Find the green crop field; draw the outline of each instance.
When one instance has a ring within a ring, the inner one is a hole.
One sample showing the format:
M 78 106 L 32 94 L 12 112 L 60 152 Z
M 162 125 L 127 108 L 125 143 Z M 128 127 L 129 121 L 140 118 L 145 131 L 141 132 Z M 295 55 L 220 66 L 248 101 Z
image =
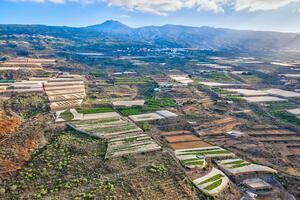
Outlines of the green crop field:
M 210 191 L 218 187 L 222 184 L 222 179 L 218 180 L 204 188 L 206 190 Z
M 267 108 L 270 114 L 279 119 L 283 122 L 288 123 L 295 126 L 300 127 L 300 119 L 296 116 L 286 111 L 288 109 L 293 109 L 298 107 L 294 104 L 290 102 L 275 102 L 273 103 L 269 103 Z
M 147 99 L 144 106 L 137 106 L 126 108 L 118 108 L 118 111 L 124 116 L 136 115 L 141 114 L 157 111 L 165 107 L 172 107 L 176 106 L 176 104 L 174 100 L 169 98 L 156 99 L 152 98 L 154 99 Z
M 67 121 L 71 121 L 74 117 L 72 113 L 68 110 L 64 111 L 64 112 L 60 114 L 60 118 L 61 118 Z
M 201 185 L 211 182 L 213 182 L 220 179 L 224 177 L 224 175 L 220 174 L 216 174 L 218 175 L 215 175 L 199 183 L 199 185 Z
M 251 165 L 252 164 L 248 162 L 244 162 L 244 163 L 234 165 L 229 168 L 233 169 L 238 168 Z
M 78 113 L 87 114 L 102 113 L 110 112 L 114 112 L 114 110 L 110 107 L 99 107 L 95 108 L 78 108 L 76 109 Z

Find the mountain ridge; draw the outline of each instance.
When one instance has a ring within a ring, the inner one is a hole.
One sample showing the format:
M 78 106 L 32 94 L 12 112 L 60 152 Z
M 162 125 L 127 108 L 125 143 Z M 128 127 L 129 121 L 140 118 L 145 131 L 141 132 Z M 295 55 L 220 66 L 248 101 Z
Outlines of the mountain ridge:
M 41 25 L 0 25 L 0 34 L 27 34 L 32 35 L 36 34 L 45 35 L 51 35 L 85 41 L 87 38 L 100 38 L 104 40 L 112 40 L 130 44 L 139 43 L 149 44 L 158 46 L 169 47 L 187 47 L 214 50 L 237 50 L 247 52 L 280 51 L 300 51 L 300 34 L 294 33 L 287 33 L 268 31 L 234 30 L 236 29 L 218 28 L 205 26 L 199 27 L 193 27 L 189 26 L 168 24 L 161 26 L 147 26 L 135 28 L 130 27 L 118 21 L 108 20 L 103 23 L 84 27 L 49 26 Z

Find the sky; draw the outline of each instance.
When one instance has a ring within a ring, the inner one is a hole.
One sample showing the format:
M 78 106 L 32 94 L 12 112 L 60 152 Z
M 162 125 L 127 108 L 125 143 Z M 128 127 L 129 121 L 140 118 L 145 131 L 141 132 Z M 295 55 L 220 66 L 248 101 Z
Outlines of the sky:
M 131 27 L 138 27 L 152 25 L 157 25 L 172 24 L 194 26 L 208 26 L 226 28 L 253 30 L 264 30 L 286 32 L 296 32 L 300 33 L 300 0 L 0 0 L 0 24 L 38 24 L 80 27 L 102 23 L 107 20 L 117 20 Z

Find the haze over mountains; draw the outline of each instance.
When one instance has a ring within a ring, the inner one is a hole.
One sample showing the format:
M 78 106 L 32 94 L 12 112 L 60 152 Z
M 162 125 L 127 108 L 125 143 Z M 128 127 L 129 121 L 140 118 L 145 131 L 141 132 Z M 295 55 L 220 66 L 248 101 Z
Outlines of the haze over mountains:
M 179 25 L 149 26 L 137 28 L 132 28 L 117 21 L 110 20 L 101 24 L 81 28 L 61 27 L 37 25 L 0 25 L 0 34 L 34 34 L 51 35 L 57 37 L 79 39 L 96 38 L 100 38 L 104 40 L 111 40 L 129 43 L 142 43 L 159 46 L 168 47 L 179 47 L 196 48 L 214 50 L 232 50 L 250 52 L 277 51 L 300 51 L 300 34 L 292 33 L 267 32 L 261 31 L 249 31 L 207 27 L 191 27 Z

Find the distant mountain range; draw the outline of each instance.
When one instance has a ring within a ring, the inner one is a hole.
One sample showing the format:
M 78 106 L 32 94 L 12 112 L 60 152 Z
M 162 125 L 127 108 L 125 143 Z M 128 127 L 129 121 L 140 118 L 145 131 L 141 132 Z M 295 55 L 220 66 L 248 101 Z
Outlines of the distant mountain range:
M 76 39 L 96 38 L 98 37 L 104 40 L 113 40 L 128 43 L 135 42 L 167 47 L 182 47 L 197 48 L 215 50 L 233 50 L 249 52 L 276 51 L 300 51 L 300 34 L 292 33 L 286 33 L 259 31 L 234 30 L 230 29 L 206 27 L 193 27 L 177 25 L 149 26 L 138 28 L 132 28 L 117 21 L 110 20 L 101 24 L 81 28 L 61 27 L 37 25 L 0 25 L 0 34 L 33 34 L 50 35 L 58 37 L 66 37 Z

